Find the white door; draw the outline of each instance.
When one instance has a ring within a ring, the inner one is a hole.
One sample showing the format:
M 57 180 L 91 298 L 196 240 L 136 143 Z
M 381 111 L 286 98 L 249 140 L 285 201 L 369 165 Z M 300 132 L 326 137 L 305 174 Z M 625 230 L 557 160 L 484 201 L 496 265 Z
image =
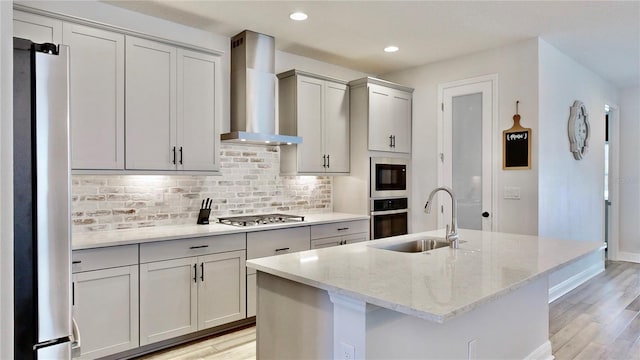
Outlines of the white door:
M 442 103 L 442 114 L 440 144 L 440 159 L 439 184 L 453 188 L 458 200 L 458 227 L 463 228 L 491 231 L 492 227 L 493 210 L 492 201 L 493 178 L 492 162 L 494 158 L 492 140 L 492 130 L 495 113 L 494 108 L 493 89 L 497 80 L 491 78 L 473 79 L 439 86 Z M 450 197 L 440 195 L 439 227 L 444 227 L 451 217 Z
M 298 135 L 303 137 L 303 143 L 298 145 L 298 171 L 303 173 L 305 172 L 316 173 L 325 171 L 323 158 L 322 135 L 323 103 L 323 81 L 318 79 L 301 76 L 297 76 L 297 115 Z
M 391 89 L 372 84 L 369 87 L 369 150 L 376 151 L 392 151 L 392 134 L 393 130 L 392 101 Z
M 246 308 L 246 285 L 245 250 L 202 256 L 198 257 L 198 331 L 245 318 Z
M 176 48 L 168 45 L 134 37 L 126 36 L 126 111 L 126 155 L 125 163 L 126 169 L 141 170 L 175 170 L 178 156 L 176 145 L 176 69 Z
M 197 331 L 197 271 L 196 267 L 197 257 L 170 260 L 140 264 L 140 346 L 186 334 Z
M 216 83 L 219 70 L 219 57 L 211 55 L 182 49 L 178 49 L 177 56 L 178 65 L 177 76 L 178 86 L 177 93 L 178 155 L 178 170 L 213 171 L 218 170 L 218 160 L 219 132 L 216 127 L 216 115 L 219 111 L 216 101 Z
M 77 321 L 81 336 L 81 359 L 93 359 L 139 347 L 138 284 L 138 265 L 77 273 L 73 274 L 74 296 L 74 317 Z
M 70 23 L 63 23 L 63 42 L 71 47 L 70 73 L 70 103 L 72 162 L 72 169 L 124 169 L 124 86 L 125 70 L 124 35 Z
M 349 111 L 349 90 L 347 85 L 329 82 L 325 82 L 324 131 L 324 147 L 326 155 L 329 156 L 327 172 L 336 173 L 349 173 L 349 148 L 350 134 Z

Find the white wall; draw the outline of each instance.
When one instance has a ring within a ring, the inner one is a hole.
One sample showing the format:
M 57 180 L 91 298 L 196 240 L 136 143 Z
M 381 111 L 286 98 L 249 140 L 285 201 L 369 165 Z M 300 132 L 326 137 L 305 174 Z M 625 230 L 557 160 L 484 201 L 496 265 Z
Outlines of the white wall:
M 622 260 L 640 262 L 640 228 L 638 220 L 640 216 L 640 160 L 638 154 L 640 154 L 640 87 L 621 89 L 618 103 L 620 122 L 620 151 L 619 210 L 620 216 L 619 220 L 620 228 L 619 234 L 618 257 Z
M 498 74 L 498 128 L 493 130 L 500 140 L 502 131 L 512 126 L 516 100 L 520 100 L 521 126 L 532 128 L 533 134 L 532 153 L 532 170 L 502 171 L 502 155 L 499 151 L 493 157 L 493 165 L 497 172 L 497 193 L 493 195 L 497 201 L 497 208 L 493 210 L 495 231 L 528 234 L 537 234 L 538 173 L 537 142 L 538 97 L 537 78 L 537 40 L 532 39 L 509 46 L 482 52 L 389 74 L 384 74 L 382 78 L 415 88 L 413 96 L 412 151 L 412 201 L 411 218 L 414 233 L 436 228 L 436 216 L 424 214 L 422 209 L 430 191 L 438 185 L 437 168 L 437 121 L 439 108 L 438 101 L 438 84 L 490 74 Z M 521 188 L 521 200 L 506 200 L 502 198 L 502 189 L 506 186 L 517 186 Z
M 13 14 L 11 1 L 0 1 L 0 330 L 0 359 L 13 359 L 13 260 L 13 205 L 12 170 L 13 164 L 12 139 L 13 135 L 12 128 L 13 124 L 12 109 L 13 97 L 12 64 L 13 60 L 12 41 L 12 22 Z
M 604 241 L 604 172 L 605 104 L 615 104 L 617 100 L 617 91 L 612 85 L 541 39 L 539 43 L 540 82 L 539 86 L 540 110 L 539 132 L 540 136 L 539 205 L 539 235 L 544 236 L 589 241 Z M 588 154 L 582 160 L 576 161 L 569 149 L 567 126 L 570 107 L 575 100 L 581 100 L 588 110 L 591 131 Z M 603 266 L 602 257 L 597 254 L 591 257 L 553 274 L 550 278 L 551 287 L 591 267 Z

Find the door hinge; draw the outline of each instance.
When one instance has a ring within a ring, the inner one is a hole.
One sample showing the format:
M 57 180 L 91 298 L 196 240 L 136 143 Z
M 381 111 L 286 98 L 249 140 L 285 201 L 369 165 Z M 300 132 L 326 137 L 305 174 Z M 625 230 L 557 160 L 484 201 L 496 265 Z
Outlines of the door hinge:
M 444 207 L 445 206 L 441 205 L 441 213 L 444 213 Z
M 444 111 L 444 104 L 442 101 L 441 106 L 441 111 L 445 112 Z
M 444 162 L 444 153 L 440 153 L 439 156 L 440 154 L 439 158 L 440 157 L 441 162 Z

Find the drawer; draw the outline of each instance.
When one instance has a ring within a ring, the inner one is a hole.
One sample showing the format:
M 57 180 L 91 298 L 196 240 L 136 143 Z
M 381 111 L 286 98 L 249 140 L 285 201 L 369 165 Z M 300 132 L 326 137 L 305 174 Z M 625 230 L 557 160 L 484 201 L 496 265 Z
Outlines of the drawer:
M 75 250 L 72 251 L 72 272 L 74 273 L 125 266 L 134 265 L 138 265 L 138 244 L 128 245 L 107 247 L 91 249 Z
M 344 236 L 343 239 L 344 244 L 349 244 L 354 243 L 367 241 L 369 240 L 368 235 L 368 233 L 356 233 L 358 234 L 353 234 Z
M 240 250 L 246 249 L 245 233 L 232 234 L 173 240 L 140 244 L 140 263 L 145 263 L 173 259 L 203 255 Z
M 282 229 L 252 232 L 247 233 L 247 259 L 251 259 L 282 254 L 308 250 L 310 249 L 310 231 L 309 226 Z M 247 269 L 248 273 L 255 273 L 255 269 Z
M 364 232 L 368 232 L 369 228 L 369 220 L 357 220 L 355 221 L 350 221 L 340 222 L 318 225 L 311 225 L 311 238 L 316 239 L 328 237 L 341 236 L 349 234 L 359 233 Z
M 311 248 L 314 249 L 337 246 L 340 245 L 343 240 L 343 236 L 335 236 L 337 237 L 332 237 L 319 239 L 315 239 L 311 241 Z

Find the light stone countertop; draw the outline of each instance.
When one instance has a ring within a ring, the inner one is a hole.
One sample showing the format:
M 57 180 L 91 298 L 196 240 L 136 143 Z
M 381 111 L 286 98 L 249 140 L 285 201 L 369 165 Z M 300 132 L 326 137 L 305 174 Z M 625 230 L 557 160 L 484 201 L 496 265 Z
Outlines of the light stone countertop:
M 304 216 L 304 222 L 293 222 L 244 227 L 240 227 L 215 223 L 207 225 L 184 225 L 164 226 L 107 231 L 72 233 L 72 249 L 75 250 L 142 243 L 169 240 L 238 233 L 269 230 L 347 221 L 360 220 L 368 220 L 369 216 L 333 212 L 335 213 L 309 214 Z
M 489 302 L 557 269 L 603 248 L 604 243 L 577 241 L 461 229 L 460 233 L 462 242 L 458 250 L 447 247 L 423 253 L 402 253 L 373 247 L 433 236 L 444 237 L 444 230 L 405 235 L 389 238 L 257 259 L 247 261 L 248 267 L 307 285 L 345 295 L 368 303 L 439 323 L 443 323 L 484 303 Z

